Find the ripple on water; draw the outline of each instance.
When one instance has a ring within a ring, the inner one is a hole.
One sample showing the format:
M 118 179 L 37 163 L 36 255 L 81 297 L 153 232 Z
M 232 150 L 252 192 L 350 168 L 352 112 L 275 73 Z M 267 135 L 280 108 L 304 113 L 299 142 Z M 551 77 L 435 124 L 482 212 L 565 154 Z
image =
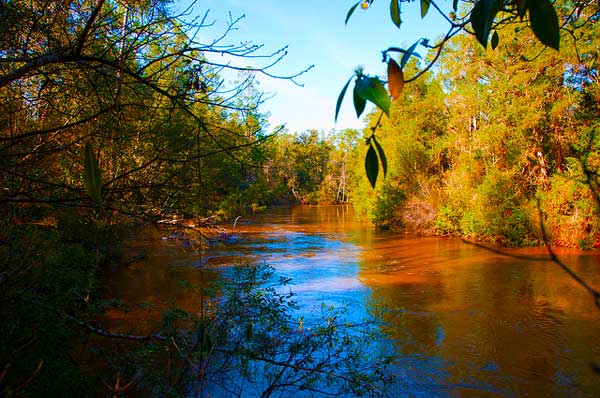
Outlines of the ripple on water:
M 273 265 L 278 273 L 292 278 L 291 287 L 306 312 L 322 301 L 338 305 L 348 304 L 352 307 L 351 316 L 359 319 L 370 305 L 382 306 L 380 314 L 388 340 L 381 343 L 383 350 L 393 350 L 397 355 L 395 370 L 399 380 L 399 393 L 414 397 L 600 397 L 600 376 L 593 373 L 591 362 L 600 363 L 600 315 L 586 291 L 552 263 L 512 259 L 454 239 L 410 237 L 378 232 L 349 218 L 348 212 L 333 208 L 290 208 L 263 215 L 265 223 L 238 225 L 238 240 L 216 245 L 198 257 L 166 253 L 160 259 L 124 272 L 120 280 L 123 296 L 131 299 L 158 294 L 171 298 L 180 294 L 169 280 L 187 274 L 194 279 L 194 273 L 245 262 Z M 593 286 L 600 286 L 599 262 L 596 257 L 565 252 L 560 257 Z M 543 250 L 519 249 L 513 253 L 543 258 Z

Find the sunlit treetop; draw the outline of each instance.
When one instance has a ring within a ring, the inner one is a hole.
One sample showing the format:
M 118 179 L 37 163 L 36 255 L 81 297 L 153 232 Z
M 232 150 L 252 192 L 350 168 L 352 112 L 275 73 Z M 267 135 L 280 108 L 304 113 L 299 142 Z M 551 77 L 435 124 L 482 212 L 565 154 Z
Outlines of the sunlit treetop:
M 495 50 L 501 42 L 503 30 L 509 28 L 522 35 L 531 30 L 540 44 L 540 52 L 548 48 L 559 51 L 561 43 L 561 35 L 574 44 L 577 52 L 577 43 L 581 38 L 577 31 L 588 23 L 596 23 L 600 16 L 600 4 L 595 0 L 558 1 L 544 0 L 453 0 L 450 8 L 448 3 L 440 5 L 435 0 L 390 0 L 389 5 L 389 13 L 391 22 L 400 29 L 402 28 L 402 6 L 419 7 L 423 23 L 427 23 L 426 19 L 433 12 L 438 12 L 447 23 L 446 35 L 434 42 L 427 38 L 420 39 L 408 48 L 390 47 L 382 51 L 382 59 L 387 65 L 387 81 L 377 76 L 371 77 L 359 67 L 344 86 L 337 101 L 335 115 L 336 121 L 345 93 L 354 78 L 353 98 L 355 110 L 359 118 L 363 112 L 367 101 L 373 102 L 384 114 L 389 115 L 390 103 L 390 95 L 394 99 L 400 96 L 405 84 L 416 80 L 435 65 L 447 44 L 455 36 L 462 33 L 473 36 L 486 49 Z M 373 133 L 366 143 L 370 146 L 365 164 L 371 185 L 376 183 L 379 165 L 376 154 L 377 152 L 385 173 L 385 157 L 379 145 L 375 145 Z M 412 56 L 421 58 L 417 51 L 421 46 L 431 54 L 424 65 L 411 76 L 406 76 L 406 64 Z M 361 0 L 354 4 L 346 13 L 345 24 L 349 23 L 358 8 L 367 11 L 374 6 L 375 0 Z

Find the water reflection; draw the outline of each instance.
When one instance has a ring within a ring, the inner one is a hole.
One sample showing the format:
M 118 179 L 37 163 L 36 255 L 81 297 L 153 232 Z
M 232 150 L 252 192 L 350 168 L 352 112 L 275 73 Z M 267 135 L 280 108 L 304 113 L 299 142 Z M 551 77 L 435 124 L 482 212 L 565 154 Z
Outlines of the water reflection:
M 177 281 L 184 278 L 196 283 L 218 278 L 220 269 L 239 262 L 257 262 L 270 264 L 283 275 L 293 278 L 292 287 L 305 309 L 323 301 L 336 304 L 347 303 L 354 307 L 354 317 L 364 316 L 364 304 L 379 308 L 390 341 L 381 350 L 393 349 L 399 356 L 396 370 L 403 396 L 446 397 L 600 397 L 600 376 L 593 374 L 591 363 L 600 360 L 600 314 L 585 291 L 550 262 L 521 260 L 501 255 L 452 239 L 411 237 L 379 232 L 354 219 L 350 207 L 296 207 L 275 209 L 261 216 L 257 221 L 238 224 L 239 237 L 236 241 L 214 246 L 201 256 L 184 251 L 175 244 L 152 240 L 149 258 L 134 264 L 114 279 L 112 289 L 114 294 L 129 301 L 167 302 L 173 299 L 193 307 L 193 299 L 185 295 Z M 563 252 L 560 256 L 592 285 L 600 286 L 599 262 L 595 256 Z M 538 249 L 522 249 L 511 252 L 542 259 L 544 252 Z

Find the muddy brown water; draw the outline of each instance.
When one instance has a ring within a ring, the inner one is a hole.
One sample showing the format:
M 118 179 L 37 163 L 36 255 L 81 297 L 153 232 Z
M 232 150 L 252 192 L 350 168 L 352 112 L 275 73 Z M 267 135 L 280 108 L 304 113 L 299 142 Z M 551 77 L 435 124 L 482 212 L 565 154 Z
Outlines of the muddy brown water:
M 520 259 L 495 253 L 457 239 L 416 237 L 377 231 L 372 227 L 355 219 L 351 208 L 342 206 L 274 208 L 252 220 L 240 220 L 232 239 L 212 246 L 200 255 L 174 241 L 161 240 L 159 234 L 149 235 L 133 243 L 147 251 L 148 255 L 111 275 L 107 294 L 130 303 L 137 311 L 108 313 L 114 328 L 129 331 L 146 327 L 139 323 L 143 318 L 151 329 L 159 309 L 174 301 L 192 310 L 195 304 L 178 282 L 184 278 L 195 284 L 219 278 L 219 269 L 240 262 L 272 264 L 277 273 L 292 278 L 291 287 L 304 309 L 321 302 L 351 306 L 357 318 L 372 303 L 385 304 L 388 341 L 399 357 L 398 376 L 403 387 L 398 396 L 435 397 L 600 397 L 600 375 L 594 372 L 592 363 L 600 363 L 600 314 L 589 294 L 554 263 L 540 260 L 547 256 L 543 249 L 509 249 L 507 253 L 530 258 Z M 600 257 L 596 254 L 562 250 L 558 256 L 593 286 L 600 287 Z

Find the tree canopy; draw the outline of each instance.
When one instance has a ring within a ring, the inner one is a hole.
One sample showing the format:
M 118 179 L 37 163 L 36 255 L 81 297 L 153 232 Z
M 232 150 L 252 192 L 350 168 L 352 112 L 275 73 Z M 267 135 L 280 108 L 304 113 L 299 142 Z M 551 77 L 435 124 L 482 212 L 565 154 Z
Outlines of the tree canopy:
M 370 101 L 389 117 L 390 109 L 390 96 L 395 99 L 399 97 L 406 83 L 413 82 L 433 67 L 450 44 L 452 39 L 461 33 L 474 37 L 483 48 L 487 48 L 489 43 L 492 51 L 496 50 L 501 43 L 510 46 L 515 37 L 526 37 L 532 32 L 538 43 L 532 42 L 533 51 L 521 51 L 520 56 L 522 61 L 534 60 L 549 49 L 559 50 L 561 41 L 567 43 L 573 57 L 570 61 L 573 68 L 591 70 L 596 69 L 598 54 L 589 45 L 590 26 L 596 25 L 600 11 L 597 2 L 589 0 L 578 1 L 522 0 L 503 0 L 453 1 L 451 10 L 445 11 L 435 0 L 423 0 L 419 2 L 423 20 L 433 10 L 441 15 L 448 25 L 447 34 L 433 42 L 428 38 L 423 38 L 407 48 L 390 47 L 382 51 L 383 62 L 387 63 L 387 93 L 384 85 L 386 81 L 376 76 L 369 76 L 360 67 L 344 86 L 337 101 L 335 115 L 336 119 L 343 99 L 350 83 L 354 78 L 353 101 L 358 117 L 363 113 L 366 101 Z M 384 152 L 377 147 L 375 139 L 368 139 L 369 148 L 365 162 L 366 172 L 372 185 L 375 186 L 380 164 L 386 172 L 386 161 Z M 397 28 L 402 28 L 401 13 L 401 5 L 417 6 L 408 1 L 390 0 L 390 20 Z M 413 57 L 422 59 L 417 50 L 422 47 L 429 53 L 423 64 L 407 73 L 406 68 L 407 62 Z M 351 7 L 346 16 L 346 25 L 359 7 L 365 10 L 374 5 L 374 0 L 365 0 L 358 2 Z
M 263 96 L 253 88 L 257 73 L 275 77 L 269 69 L 285 55 L 285 49 L 263 54 L 261 46 L 250 43 L 229 44 L 226 37 L 240 20 L 231 20 L 221 36 L 207 40 L 203 32 L 212 25 L 207 13 L 195 18 L 192 14 L 193 5 L 175 14 L 169 1 L 153 0 L 136 3 L 106 0 L 82 0 L 58 2 L 9 1 L 0 3 L 2 23 L 0 62 L 0 90 L 2 113 L 0 124 L 0 172 L 4 189 L 0 196 L 2 203 L 43 203 L 67 206 L 101 206 L 124 214 L 131 213 L 154 218 L 186 204 L 214 200 L 202 176 L 210 166 L 218 167 L 213 159 L 230 159 L 228 167 L 253 167 L 257 156 L 253 145 L 268 138 L 264 117 L 257 111 Z M 221 76 L 237 70 L 239 78 L 233 85 Z M 247 67 L 249 58 L 263 62 L 263 66 Z

